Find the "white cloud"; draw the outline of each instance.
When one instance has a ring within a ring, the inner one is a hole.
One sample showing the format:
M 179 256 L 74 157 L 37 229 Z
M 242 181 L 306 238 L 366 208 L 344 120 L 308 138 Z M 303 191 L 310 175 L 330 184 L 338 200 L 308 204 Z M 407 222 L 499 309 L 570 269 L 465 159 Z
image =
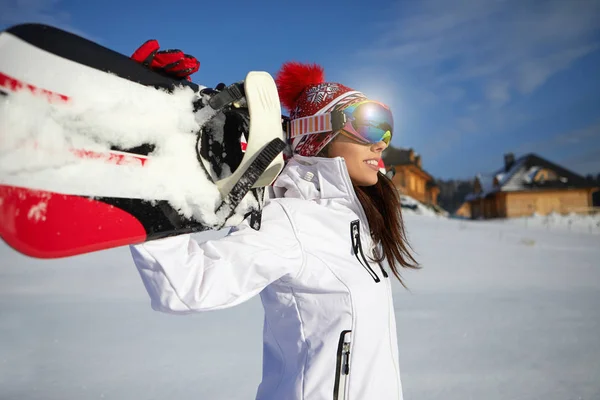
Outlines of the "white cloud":
M 421 155 L 424 160 L 433 160 L 441 156 L 442 154 L 447 153 L 455 146 L 459 146 L 464 139 L 462 132 L 456 129 L 447 129 L 440 133 L 436 140 L 432 141 L 425 147 L 421 149 L 416 149 Z
M 464 132 L 473 133 L 477 131 L 478 129 L 478 125 L 473 118 L 467 117 L 461 117 L 457 119 L 457 126 Z
M 529 94 L 542 85 L 553 75 L 563 70 L 568 68 L 578 59 L 600 48 L 599 44 L 595 43 L 567 49 L 539 59 L 533 59 L 525 61 L 518 66 L 517 86 L 522 94 Z
M 440 100 L 439 95 L 432 91 L 427 89 L 422 89 L 414 93 L 414 98 L 419 104 L 427 106 L 432 106 L 438 104 Z
M 454 86 L 448 88 L 445 92 L 445 94 L 448 100 L 453 101 L 458 101 L 464 98 L 466 94 L 466 92 L 463 88 Z
M 510 87 L 508 81 L 493 81 L 488 83 L 485 89 L 485 96 L 493 105 L 497 106 L 501 106 L 509 102 L 510 98 L 510 93 L 509 91 Z
M 477 112 L 483 108 L 482 104 L 478 103 L 471 103 L 473 104 L 469 104 L 466 108 L 470 113 L 474 113 Z
M 376 41 L 375 46 L 359 54 L 375 54 L 377 60 L 385 60 L 398 66 L 404 73 L 419 76 L 421 80 L 441 86 L 479 80 L 484 87 L 496 81 L 506 81 L 524 94 L 532 93 L 554 75 L 567 68 L 580 58 L 597 50 L 599 46 L 596 34 L 600 29 L 600 0 L 421 0 L 410 4 L 419 6 L 417 10 L 398 9 L 395 20 L 387 25 L 393 27 Z M 494 101 L 505 98 L 506 93 L 496 87 Z
M 584 148 L 587 150 L 600 147 L 600 120 L 597 120 L 592 123 L 585 126 L 555 134 L 549 137 L 546 137 L 538 141 L 522 143 L 516 151 L 521 153 L 534 151 L 539 152 L 549 152 L 559 150 L 563 150 L 570 146 L 575 146 Z

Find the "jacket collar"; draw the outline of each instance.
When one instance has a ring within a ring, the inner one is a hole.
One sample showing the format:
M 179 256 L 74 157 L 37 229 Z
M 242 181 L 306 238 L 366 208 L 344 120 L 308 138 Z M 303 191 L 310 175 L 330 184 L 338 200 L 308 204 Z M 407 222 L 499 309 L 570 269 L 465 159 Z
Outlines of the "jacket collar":
M 344 200 L 352 202 L 358 201 L 348 173 L 344 159 L 340 157 L 333 158 L 307 157 L 296 155 L 289 161 L 284 169 L 273 185 L 274 197 L 298 198 L 320 202 L 322 200 Z
M 369 254 L 372 254 L 372 243 L 369 231 L 368 222 L 363 208 L 358 199 L 351 181 L 344 158 L 339 157 L 333 158 L 307 157 L 296 155 L 288 162 L 283 170 L 270 189 L 268 197 L 273 198 L 297 198 L 315 202 L 334 210 L 348 209 L 354 212 L 359 218 L 363 235 L 363 242 L 369 250 Z

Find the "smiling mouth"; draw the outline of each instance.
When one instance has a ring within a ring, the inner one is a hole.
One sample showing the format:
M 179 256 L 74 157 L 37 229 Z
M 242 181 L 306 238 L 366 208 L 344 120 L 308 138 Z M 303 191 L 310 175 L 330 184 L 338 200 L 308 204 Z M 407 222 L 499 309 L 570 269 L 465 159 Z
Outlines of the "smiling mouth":
M 365 160 L 364 163 L 366 164 L 372 169 L 376 171 L 380 170 L 379 169 L 379 164 L 378 160 L 375 160 L 371 159 L 369 160 Z

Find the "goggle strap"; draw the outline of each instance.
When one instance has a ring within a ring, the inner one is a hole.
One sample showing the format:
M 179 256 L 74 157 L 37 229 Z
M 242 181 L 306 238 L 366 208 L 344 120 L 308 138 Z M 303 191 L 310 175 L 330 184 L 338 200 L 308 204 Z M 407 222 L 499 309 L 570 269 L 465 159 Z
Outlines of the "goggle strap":
M 335 119 L 333 113 L 323 113 L 325 114 L 316 115 L 294 119 L 288 122 L 288 130 L 290 139 L 309 134 L 324 133 L 334 131 L 335 124 L 333 123 Z
M 290 140 L 304 135 L 338 131 L 344 127 L 346 123 L 346 116 L 342 109 L 306 117 L 299 118 L 288 121 L 287 126 Z M 369 100 L 364 100 L 357 103 L 351 104 L 346 107 L 356 107 L 365 103 L 374 103 L 384 105 L 381 103 Z

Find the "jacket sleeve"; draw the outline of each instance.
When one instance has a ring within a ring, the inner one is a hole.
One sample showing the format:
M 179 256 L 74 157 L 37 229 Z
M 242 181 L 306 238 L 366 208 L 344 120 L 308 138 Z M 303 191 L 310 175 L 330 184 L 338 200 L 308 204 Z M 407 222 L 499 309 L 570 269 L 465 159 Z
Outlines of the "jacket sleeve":
M 225 237 L 200 244 L 189 235 L 181 235 L 130 246 L 133 259 L 151 299 L 151 305 L 154 310 L 178 314 L 183 314 L 195 311 L 215 310 L 234 306 L 251 298 L 272 282 L 285 277 L 293 277 L 298 274 L 304 263 L 303 253 L 292 224 L 282 205 L 271 202 L 263 210 L 261 229 L 256 231 L 244 223 L 234 232 Z

